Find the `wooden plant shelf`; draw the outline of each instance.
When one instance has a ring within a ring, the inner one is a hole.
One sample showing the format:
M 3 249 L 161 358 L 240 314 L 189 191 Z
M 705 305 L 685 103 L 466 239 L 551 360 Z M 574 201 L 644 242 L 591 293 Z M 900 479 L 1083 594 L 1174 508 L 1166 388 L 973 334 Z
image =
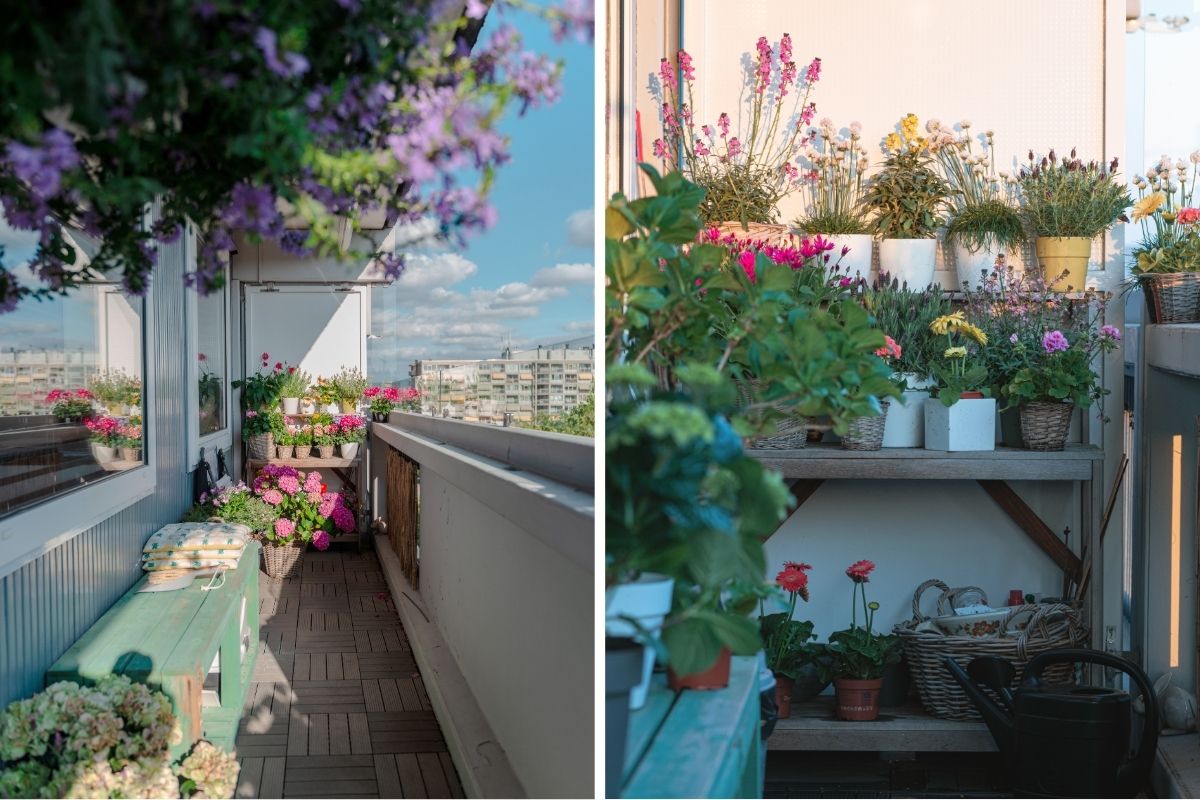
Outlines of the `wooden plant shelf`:
M 293 458 L 249 459 L 248 463 L 252 472 L 257 472 L 258 469 L 267 464 L 273 464 L 281 466 L 288 466 L 299 469 L 346 469 L 354 466 L 360 461 L 360 456 L 353 459 L 335 458 L 327 459 L 307 457 L 305 458 Z
M 771 750 L 839 751 L 993 752 L 997 750 L 994 740 L 982 721 L 958 721 L 941 719 L 928 715 L 916 702 L 899 707 L 881 709 L 880 717 L 873 721 L 844 721 L 836 718 L 832 696 L 823 696 L 805 703 L 793 705 L 790 718 L 779 720 L 766 746 Z

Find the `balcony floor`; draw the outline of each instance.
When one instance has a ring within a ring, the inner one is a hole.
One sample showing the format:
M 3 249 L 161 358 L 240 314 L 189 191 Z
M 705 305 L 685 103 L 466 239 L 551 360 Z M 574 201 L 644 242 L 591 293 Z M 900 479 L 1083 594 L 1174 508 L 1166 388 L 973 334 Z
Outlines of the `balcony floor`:
M 301 578 L 275 583 L 260 573 L 260 612 L 262 644 L 235 747 L 242 767 L 236 796 L 249 798 L 312 797 L 463 797 L 462 789 L 375 554 L 332 549 L 324 553 L 308 552 Z

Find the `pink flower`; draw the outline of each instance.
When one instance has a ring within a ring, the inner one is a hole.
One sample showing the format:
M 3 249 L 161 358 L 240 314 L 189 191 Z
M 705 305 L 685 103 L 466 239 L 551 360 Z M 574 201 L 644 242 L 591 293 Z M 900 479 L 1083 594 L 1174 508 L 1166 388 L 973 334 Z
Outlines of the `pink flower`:
M 1109 325 L 1105 325 L 1101 327 L 1100 332 L 1101 336 L 1118 342 L 1121 340 L 1121 335 L 1120 330 L 1113 326 Z
M 283 495 L 278 489 L 267 489 L 262 495 L 263 501 L 273 506 L 279 506 L 283 501 Z
M 846 569 L 846 574 L 856 583 L 863 583 L 869 581 L 869 574 L 874 570 L 876 565 L 872 561 L 866 560 L 859 560 Z
M 304 482 L 304 491 L 309 492 L 320 491 L 321 484 L 320 473 L 315 470 L 308 472 Z
M 1190 207 L 1186 207 L 1178 210 L 1176 220 L 1180 225 L 1192 225 L 1200 222 L 1200 208 Z
M 805 81 L 810 84 L 817 82 L 820 78 L 821 66 L 821 58 L 814 58 L 808 68 L 805 77 Z
M 733 137 L 728 140 L 727 153 L 728 158 L 735 158 L 742 153 L 742 145 L 737 137 Z
M 354 530 L 356 525 L 355 515 L 350 509 L 343 505 L 338 505 L 333 509 L 332 518 L 336 527 L 343 532 L 349 532 Z
M 811 565 L 793 562 L 786 562 L 783 570 L 777 574 L 775 581 L 781 588 L 793 594 L 799 594 L 805 601 L 809 601 L 808 580 L 807 570 L 812 569 Z
M 367 399 L 371 399 L 378 395 L 381 391 L 380 387 L 373 387 L 366 388 L 363 392 L 363 397 Z
M 256 411 L 251 410 L 246 412 L 246 418 L 249 419 L 256 417 L 258 415 Z
M 284 475 L 278 478 L 278 487 L 289 495 L 296 495 L 300 490 L 300 483 L 296 476 L 292 475 Z
M 676 81 L 674 70 L 670 62 L 667 58 L 660 58 L 660 65 L 659 74 L 664 89 L 675 89 Z
M 315 506 L 319 506 L 323 498 L 323 494 L 318 490 L 316 491 L 306 491 L 306 497 L 309 503 Z
M 761 95 L 769 85 L 772 68 L 772 50 L 766 37 L 760 37 L 756 43 L 757 57 L 756 75 L 757 79 L 755 91 Z
M 290 537 L 295 532 L 295 524 L 291 519 L 281 518 L 275 521 L 274 525 L 274 529 L 277 535 L 282 538 Z
M 313 534 L 312 543 L 316 549 L 322 551 L 327 550 L 331 542 L 331 538 L 327 532 L 323 530 L 319 530 Z
M 891 336 L 885 335 L 885 345 L 879 348 L 875 351 L 875 355 L 884 358 L 899 358 L 902 354 L 902 348 Z
M 1010 335 L 1009 339 L 1010 343 L 1015 344 L 1018 342 L 1018 334 L 1014 333 Z
M 1070 345 L 1065 336 L 1058 329 L 1047 333 L 1043 336 L 1042 345 L 1047 354 L 1052 354 L 1059 352 L 1066 351 Z
M 661 138 L 656 138 L 653 143 L 653 152 L 656 157 L 665 159 L 668 156 L 666 144 Z
M 694 74 L 693 59 L 686 51 L 681 49 L 678 54 L 679 69 L 683 79 L 689 81 L 694 80 Z
M 756 252 L 747 249 L 738 256 L 738 262 L 751 282 L 756 282 L 756 274 L 755 270 Z
M 722 138 L 727 137 L 730 127 L 730 116 L 726 113 L 722 112 L 719 116 L 718 121 L 718 126 L 720 129 Z
M 321 501 L 318 510 L 319 515 L 327 518 L 331 516 L 334 510 L 338 506 L 337 497 L 337 493 L 326 494 Z

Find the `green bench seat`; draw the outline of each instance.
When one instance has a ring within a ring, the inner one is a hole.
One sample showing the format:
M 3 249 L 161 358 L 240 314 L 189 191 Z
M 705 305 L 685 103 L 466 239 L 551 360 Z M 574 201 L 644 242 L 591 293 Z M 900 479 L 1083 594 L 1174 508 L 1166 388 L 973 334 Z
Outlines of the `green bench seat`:
M 232 750 L 259 646 L 258 579 L 261 545 L 251 540 L 235 569 L 226 572 L 223 586 L 203 592 L 209 578 L 196 578 L 187 589 L 163 592 L 137 593 L 147 578 L 143 576 L 47 671 L 46 684 L 62 680 L 91 682 L 109 674 L 122 674 L 164 692 L 170 699 L 183 732 L 183 740 L 171 749 L 174 756 L 187 752 L 197 740 L 206 739 L 227 750 Z M 219 703 L 204 703 L 205 680 L 218 654 L 220 669 L 218 688 Z M 243 617 L 249 639 L 243 656 Z

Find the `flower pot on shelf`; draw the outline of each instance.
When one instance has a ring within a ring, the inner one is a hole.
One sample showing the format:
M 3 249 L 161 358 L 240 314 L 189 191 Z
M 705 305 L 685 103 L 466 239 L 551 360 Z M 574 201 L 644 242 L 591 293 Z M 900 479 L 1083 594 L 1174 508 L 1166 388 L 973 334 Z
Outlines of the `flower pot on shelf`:
M 1091 252 L 1092 240 L 1086 237 L 1037 237 L 1035 244 L 1036 254 L 1047 289 L 1062 292 L 1082 292 L 1086 287 L 1087 269 Z
M 676 691 L 684 689 L 701 690 L 715 690 L 727 687 L 729 683 L 732 653 L 728 647 L 723 647 L 712 665 L 701 671 L 681 676 L 676 673 L 672 668 L 668 667 L 668 687 Z
M 321 410 L 325 413 L 332 415 L 338 415 L 340 412 L 339 404 L 336 402 L 332 402 L 322 406 Z
M 387 423 L 389 414 L 386 412 L 372 412 L 371 415 L 372 420 L 376 422 Z
M 126 461 L 137 462 L 142 461 L 142 449 L 139 447 L 128 447 L 122 446 L 120 450 L 121 459 Z
M 282 399 L 282 410 L 284 414 L 291 415 L 299 413 L 300 402 L 300 398 L 296 397 L 286 397 Z
M 830 264 L 839 259 L 839 270 L 842 274 L 852 277 L 858 275 L 866 279 L 870 278 L 873 262 L 873 250 L 874 240 L 871 234 L 812 234 L 827 240 L 834 244 L 834 248 L 830 253 Z M 842 248 L 849 248 L 845 256 L 841 255 Z
M 1020 425 L 1023 444 L 1026 449 L 1038 451 L 1060 451 L 1064 449 L 1074 407 L 1074 403 L 1050 402 L 1031 402 L 1020 405 Z
M 91 447 L 94 459 L 99 463 L 107 463 L 116 460 L 117 454 L 117 450 L 115 447 L 103 445 L 96 443 L 92 443 Z
M 1020 449 L 1024 447 L 1021 431 L 1020 412 L 1019 407 L 1012 407 L 999 412 L 1001 445 L 1007 447 Z
M 343 414 L 353 414 L 357 412 L 358 402 L 356 398 L 342 398 L 340 402 L 340 407 Z
M 868 679 L 864 680 L 844 678 L 835 679 L 837 715 L 840 719 L 852 721 L 869 721 L 877 718 L 879 711 L 879 696 L 883 682 L 882 678 Z
M 275 453 L 273 437 L 272 433 L 251 435 L 247 440 L 248 453 L 251 459 L 267 460 Z
M 818 669 L 812 664 L 805 664 L 794 678 L 782 673 L 774 673 L 776 684 L 776 701 L 779 719 L 789 719 L 792 705 L 805 703 L 817 697 L 828 685 L 828 681 L 821 680 Z
M 1200 322 L 1200 272 L 1185 272 L 1181 273 L 1145 275 L 1140 277 L 1138 281 L 1145 295 L 1150 321 L 1154 324 L 1171 324 Z
M 623 777 L 630 705 L 630 692 L 642 679 L 642 667 L 646 648 L 630 637 L 606 637 L 606 662 L 605 666 L 606 700 L 605 726 L 606 760 L 605 773 L 606 797 L 619 797 Z
M 882 448 L 921 448 L 924 443 L 924 402 L 930 397 L 930 388 L 935 384 L 932 380 L 920 377 L 912 372 L 902 374 L 910 388 L 905 390 L 899 400 L 890 404 L 885 422 Z
M 842 437 L 841 443 L 842 449 L 862 451 L 876 451 L 882 448 L 887 415 L 891 404 L 890 399 L 881 400 L 881 415 L 871 417 L 859 417 L 854 419 L 845 433 Z
M 302 399 L 300 403 L 300 413 L 303 415 L 311 415 L 316 412 L 317 408 L 315 403 L 306 399 Z
M 996 402 L 994 398 L 970 397 L 965 395 L 948 408 L 937 397 L 926 400 L 924 405 L 925 449 L 944 451 L 993 451 L 995 447 L 995 428 Z
M 991 273 L 999 256 L 1004 255 L 1000 247 L 996 245 L 981 248 L 973 252 L 961 241 L 955 240 L 953 244 L 953 249 L 957 279 L 954 290 L 961 290 L 964 284 L 974 289 L 987 274 Z
M 937 239 L 885 239 L 880 242 L 880 274 L 885 273 L 907 285 L 910 290 L 919 291 L 933 283 L 936 265 Z
M 334 456 L 334 445 L 316 445 L 317 457 L 323 459 L 332 459 Z
M 795 679 L 785 674 L 776 672 L 774 676 L 775 682 L 775 697 L 777 709 L 777 715 L 779 719 L 786 719 L 790 718 L 791 705 L 793 697 Z
M 358 453 L 359 443 L 355 442 L 351 443 L 342 443 L 339 445 L 340 457 L 346 459 L 355 459 Z
M 633 582 L 614 585 L 606 591 L 606 636 L 635 636 L 639 631 L 625 617 L 636 619 L 641 627 L 657 636 L 666 616 L 670 612 L 673 588 L 673 578 L 653 573 L 643 573 Z M 647 647 L 644 651 L 639 682 L 630 690 L 629 707 L 633 710 L 639 709 L 645 704 L 655 658 L 654 649 Z
M 270 578 L 277 581 L 297 577 L 301 574 L 305 549 L 303 545 L 292 544 L 280 545 L 264 540 L 262 540 L 262 554 L 264 570 Z
M 295 445 L 277 445 L 276 448 L 277 458 L 282 459 L 289 459 L 293 457 L 295 450 Z

